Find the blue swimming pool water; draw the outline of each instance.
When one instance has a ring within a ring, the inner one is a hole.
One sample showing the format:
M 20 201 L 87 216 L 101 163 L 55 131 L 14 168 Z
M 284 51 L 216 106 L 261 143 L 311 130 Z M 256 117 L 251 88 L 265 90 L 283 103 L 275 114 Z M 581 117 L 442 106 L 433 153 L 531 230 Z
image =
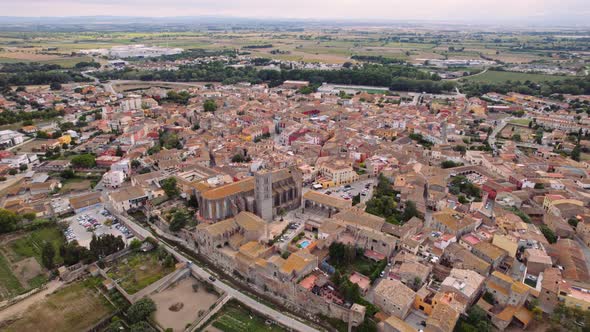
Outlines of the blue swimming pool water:
M 310 243 L 310 241 L 306 240 L 305 240 L 301 242 L 300 245 L 301 248 L 306 248 Z

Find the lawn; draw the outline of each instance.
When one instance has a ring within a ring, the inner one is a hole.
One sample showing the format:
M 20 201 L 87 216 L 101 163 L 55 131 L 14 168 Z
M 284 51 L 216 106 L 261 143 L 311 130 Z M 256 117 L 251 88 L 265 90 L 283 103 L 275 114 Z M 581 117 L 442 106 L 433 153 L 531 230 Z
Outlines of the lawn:
M 10 248 L 14 256 L 10 260 L 14 262 L 30 257 L 35 257 L 38 262 L 41 263 L 41 255 L 42 247 L 45 242 L 51 242 L 55 249 L 55 253 L 54 263 L 59 264 L 63 261 L 59 254 L 59 248 L 65 241 L 64 237 L 60 230 L 56 227 L 45 227 L 33 231 L 26 235 L 10 243 Z
M 94 287 L 96 283 L 94 279 L 74 283 L 48 296 L 44 301 L 34 305 L 20 318 L 3 327 L 3 331 L 84 331 L 95 324 L 108 314 L 114 309 L 109 303 Z M 99 283 L 101 279 L 96 279 Z
M 524 126 L 528 126 L 531 121 L 530 119 L 514 119 L 510 121 L 509 122 L 509 123 Z
M 369 277 L 377 270 L 381 271 L 380 266 L 381 262 L 375 262 L 366 258 L 363 256 L 359 256 L 354 259 L 353 263 L 346 266 L 340 266 L 332 265 L 341 271 L 340 272 L 344 274 L 349 274 L 355 271 Z M 332 262 L 329 263 L 332 264 Z
M 485 73 L 471 77 L 466 78 L 467 81 L 471 81 L 483 83 L 501 83 L 509 80 L 512 81 L 519 81 L 523 82 L 527 80 L 533 82 L 554 81 L 563 80 L 569 77 L 561 76 L 540 74 L 522 73 L 514 72 L 492 71 L 490 70 Z
M 133 294 L 153 283 L 165 276 L 174 271 L 174 267 L 165 267 L 158 259 L 157 253 L 155 250 L 148 253 L 138 252 L 125 256 L 117 261 L 108 272 L 108 276 L 117 281 L 122 288 L 129 294 Z
M 85 179 L 81 178 L 71 178 L 73 179 L 68 179 L 63 181 L 61 191 L 62 193 L 66 193 L 78 191 L 85 191 L 90 189 L 92 185 L 92 181 L 90 180 Z
M 281 332 L 286 330 L 279 326 L 274 324 L 270 325 L 266 325 L 266 319 L 256 313 L 249 310 L 248 308 L 236 301 L 229 301 L 221 310 L 217 315 L 218 316 L 212 324 L 212 326 L 224 332 L 263 331 L 268 331 Z

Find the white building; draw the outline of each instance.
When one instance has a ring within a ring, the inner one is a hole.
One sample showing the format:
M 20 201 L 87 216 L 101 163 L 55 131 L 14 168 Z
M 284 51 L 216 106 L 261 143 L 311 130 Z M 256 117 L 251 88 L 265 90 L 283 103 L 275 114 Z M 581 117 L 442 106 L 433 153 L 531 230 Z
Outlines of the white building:
M 129 159 L 123 159 L 111 165 L 111 171 L 118 171 L 122 172 L 126 175 L 129 174 L 130 170 L 130 163 Z
M 103 176 L 103 183 L 105 187 L 112 188 L 116 188 L 120 187 L 125 180 L 126 176 L 124 172 L 120 171 L 114 171 L 113 170 L 106 172 Z
M 11 147 L 18 144 L 23 143 L 24 139 L 24 135 L 21 133 L 11 130 L 1 130 L 0 133 L 0 147 Z

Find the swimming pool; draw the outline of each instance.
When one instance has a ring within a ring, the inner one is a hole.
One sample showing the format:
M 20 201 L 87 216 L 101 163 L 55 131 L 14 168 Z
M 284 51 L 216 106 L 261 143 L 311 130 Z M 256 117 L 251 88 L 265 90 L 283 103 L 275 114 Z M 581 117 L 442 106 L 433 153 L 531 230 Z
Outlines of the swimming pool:
M 299 243 L 299 244 L 301 248 L 306 248 L 308 245 L 309 247 L 310 241 L 306 240 L 303 241 Z

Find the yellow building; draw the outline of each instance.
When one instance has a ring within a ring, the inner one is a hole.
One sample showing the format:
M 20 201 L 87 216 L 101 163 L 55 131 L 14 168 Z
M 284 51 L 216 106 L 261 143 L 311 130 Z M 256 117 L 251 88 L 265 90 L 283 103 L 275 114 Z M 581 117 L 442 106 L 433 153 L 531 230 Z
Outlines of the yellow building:
M 70 144 L 72 140 L 70 135 L 64 135 L 56 139 L 58 140 L 60 144 Z
M 514 258 L 518 250 L 518 243 L 517 239 L 511 236 L 502 234 L 494 234 L 492 242 L 492 244 L 498 247 L 507 251 L 509 256 Z
M 351 162 L 346 161 L 342 160 L 331 160 L 323 163 L 319 166 L 319 173 L 325 178 L 330 180 L 337 186 L 344 184 L 348 184 L 358 180 L 359 178 L 358 174 L 354 170 Z

